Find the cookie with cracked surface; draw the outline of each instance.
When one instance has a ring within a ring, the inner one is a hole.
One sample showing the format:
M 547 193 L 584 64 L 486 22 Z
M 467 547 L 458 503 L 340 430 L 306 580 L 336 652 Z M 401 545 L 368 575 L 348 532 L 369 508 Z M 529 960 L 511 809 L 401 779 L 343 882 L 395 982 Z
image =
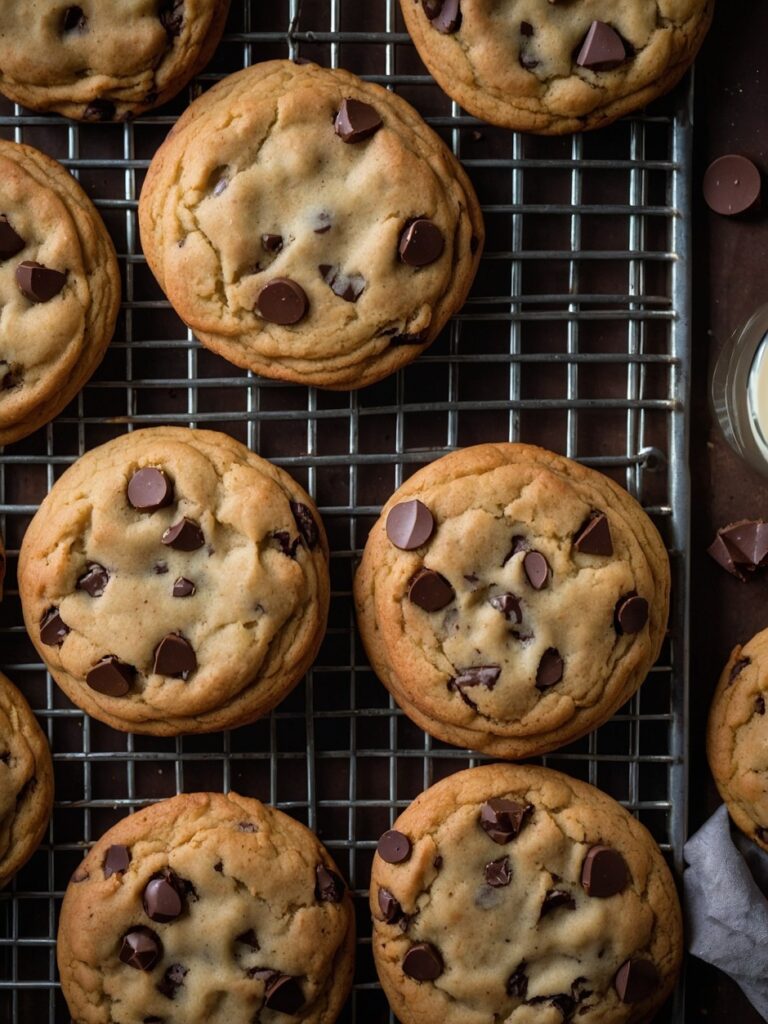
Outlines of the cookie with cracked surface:
M 713 698 L 708 721 L 707 751 L 710 767 L 719 791 L 735 824 L 762 848 L 768 852 L 768 722 L 765 704 L 768 700 L 768 628 L 754 635 L 745 645 L 736 647 L 724 669 Z
M 54 0 L 39 0 L 33 6 L 23 0 L 4 0 L 0 12 L 0 91 L 11 100 L 31 109 L 54 111 L 82 121 L 120 121 L 163 104 L 176 95 L 210 61 L 224 31 L 230 0 L 83 0 L 76 5 Z
M 313 662 L 324 633 L 329 601 L 327 542 L 317 510 L 305 491 L 288 475 L 223 433 L 164 426 L 127 434 L 87 453 L 63 474 L 44 501 L 26 533 L 19 558 L 19 586 L 27 629 L 41 656 L 66 695 L 89 714 L 123 731 L 167 735 L 218 730 L 248 723 L 268 712 L 290 691 Z
M 76 871 L 65 894 L 58 933 L 57 956 L 63 991 L 75 1024 L 250 1024 L 257 1020 L 276 1024 L 291 1019 L 311 1024 L 333 1024 L 351 988 L 355 933 L 352 903 L 345 884 L 326 849 L 306 827 L 280 811 L 236 794 L 194 793 L 163 801 L 122 820 L 98 841 Z
M 55 417 L 74 397 L 97 368 L 112 337 L 120 303 L 120 279 L 114 247 L 99 214 L 77 182 L 61 165 L 32 147 L 0 139 L 0 407 L 0 444 L 7 444 L 26 436 Z
M 520 758 L 546 752 L 582 736 L 607 720 L 637 690 L 658 656 L 668 619 L 670 574 L 668 558 L 658 532 L 637 502 L 606 476 L 538 447 L 502 443 L 476 446 L 449 454 L 417 472 L 390 498 L 370 534 L 354 586 L 359 626 L 372 666 L 408 716 L 422 728 L 443 741 L 501 757 Z
M 0 887 L 4 887 L 33 853 L 43 838 L 51 812 L 53 800 L 53 779 L 52 760 L 47 740 L 25 698 L 6 676 L 0 673 Z
M 246 69 L 225 79 L 190 106 L 155 156 L 142 189 L 139 210 L 142 242 L 150 267 L 177 312 L 202 343 L 235 364 L 269 377 L 335 389 L 352 389 L 376 382 L 420 355 L 465 300 L 478 266 L 484 235 L 482 217 L 472 185 L 455 157 L 412 107 L 395 94 L 342 70 L 275 60 Z
M 400 0 L 406 25 L 424 63 L 446 93 L 474 115 L 490 123 L 522 131 L 546 134 L 559 134 L 599 128 L 643 106 L 672 89 L 692 63 L 711 22 L 715 0 L 579 0 L 503 0 L 489 5 L 486 0 Z
M 558 1024 L 575 1019 L 586 1024 L 627 1024 L 648 1020 L 673 989 L 682 958 L 682 919 L 674 881 L 657 845 L 644 827 L 609 796 L 587 784 L 543 767 L 495 764 L 459 772 L 423 792 L 392 826 L 408 844 L 408 857 L 392 863 L 387 844 L 380 843 L 373 865 L 370 890 L 374 954 L 379 977 L 397 1018 L 405 1024 L 425 1024 L 438 1020 L 451 1024 Z

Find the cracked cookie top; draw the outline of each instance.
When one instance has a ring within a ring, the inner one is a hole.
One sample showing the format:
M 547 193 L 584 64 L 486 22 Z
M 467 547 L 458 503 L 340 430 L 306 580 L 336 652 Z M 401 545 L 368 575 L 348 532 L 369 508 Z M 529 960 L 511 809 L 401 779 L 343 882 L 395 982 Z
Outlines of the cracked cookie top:
M 29 858 L 41 841 L 50 816 L 53 798 L 53 784 L 52 761 L 47 741 L 23 694 L 0 672 L 0 887 L 4 886 Z
M 768 630 L 762 630 L 746 643 L 735 648 L 719 680 L 709 715 L 707 746 L 708 758 L 716 784 L 732 818 L 742 831 L 764 849 L 768 850 L 768 722 L 766 718 L 766 703 L 768 699 Z
M 374 924 L 373 947 L 380 979 L 395 1013 L 404 1024 L 426 1024 L 437 1019 L 448 1024 L 555 1024 L 575 1020 L 589 1024 L 621 1024 L 649 1019 L 674 986 L 682 955 L 682 922 L 674 882 L 658 848 L 644 827 L 608 796 L 593 787 L 550 770 L 532 766 L 488 765 L 457 773 L 427 790 L 403 813 L 380 841 L 372 872 L 370 900 Z
M 75 873 L 66 892 L 59 925 L 57 956 L 63 991 L 75 1024 L 254 1024 L 279 1024 L 291 1019 L 313 1024 L 333 1024 L 351 986 L 354 952 L 354 917 L 346 886 L 326 849 L 307 828 L 276 809 L 234 794 L 195 793 L 163 801 L 122 820 L 96 843 Z
M 140 199 L 141 240 L 151 268 L 178 313 L 203 342 L 230 361 L 265 375 L 332 388 L 355 388 L 376 381 L 413 359 L 436 335 L 465 298 L 478 265 L 483 238 L 482 218 L 472 186 L 456 159 L 413 108 L 395 94 L 344 71 L 275 60 L 232 75 L 193 103 L 153 159 Z
M 596 128 L 640 107 L 672 88 L 692 62 L 711 22 L 714 0 L 545 0 L 400 0 L 405 22 L 424 62 L 445 91 L 471 113 L 494 124 L 525 131 L 556 134 Z
M 93 716 L 126 731 L 166 734 L 217 730 L 253 721 L 280 701 L 309 667 L 323 636 L 329 592 L 326 537 L 312 500 L 292 478 L 224 434 L 170 427 L 135 431 L 87 453 L 56 482 L 25 534 L 19 562 L 19 583 L 27 629 L 54 677 L 73 701 Z
M 76 5 L 56 0 L 39 0 L 33 6 L 23 0 L 4 0 L 0 10 L 0 92 L 26 107 L 56 111 L 72 118 L 90 121 L 121 120 L 161 104 L 173 97 L 209 61 L 223 33 L 230 0 L 83 0 Z
M 660 536 L 637 502 L 604 475 L 531 445 L 483 445 L 450 454 L 416 473 L 387 503 L 369 537 L 354 587 L 362 636 L 374 669 L 410 717 L 427 731 L 448 742 L 507 757 L 523 757 L 553 749 L 599 726 L 635 692 L 659 654 L 668 616 L 669 564 Z

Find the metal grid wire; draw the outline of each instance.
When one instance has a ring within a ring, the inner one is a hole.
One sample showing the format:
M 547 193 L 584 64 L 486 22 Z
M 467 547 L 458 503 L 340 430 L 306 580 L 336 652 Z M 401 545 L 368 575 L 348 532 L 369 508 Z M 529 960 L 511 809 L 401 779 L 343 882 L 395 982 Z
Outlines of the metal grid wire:
M 227 35 L 210 68 L 174 106 L 124 125 L 81 125 L 1 106 L 1 135 L 38 146 L 64 162 L 95 199 L 116 242 L 123 276 L 124 302 L 117 335 L 97 376 L 56 422 L 0 455 L 0 502 L 9 554 L 8 586 L 0 614 L 3 668 L 25 691 L 52 743 L 57 783 L 56 811 L 43 846 L 0 899 L 0 1022 L 68 1022 L 55 971 L 56 916 L 66 882 L 88 845 L 128 811 L 180 791 L 231 788 L 276 804 L 316 830 L 346 872 L 356 896 L 360 931 L 355 989 L 344 1020 L 388 1020 L 370 956 L 366 887 L 375 839 L 421 789 L 478 759 L 430 739 L 403 717 L 369 669 L 356 634 L 350 592 L 354 564 L 382 502 L 414 468 L 459 445 L 505 438 L 541 443 L 610 473 L 638 496 L 660 527 L 672 552 L 675 587 L 670 633 L 660 662 L 641 692 L 600 731 L 544 760 L 605 789 L 645 821 L 679 871 L 686 823 L 687 542 L 689 499 L 686 465 L 689 379 L 689 275 L 690 88 L 660 108 L 594 135 L 542 140 L 490 128 L 461 113 L 428 78 L 403 29 L 396 0 L 274 0 L 269 4 L 234 0 Z M 478 190 L 488 226 L 488 246 L 470 301 L 428 353 L 405 371 L 360 393 L 334 394 L 254 378 L 198 347 L 163 299 L 140 254 L 135 205 L 147 163 L 183 105 L 220 76 L 263 59 L 288 56 L 342 66 L 395 89 L 417 106 L 463 161 Z M 229 734 L 167 740 L 118 734 L 70 706 L 43 670 L 24 632 L 15 580 L 17 549 L 30 517 L 54 480 L 77 455 L 133 426 L 175 423 L 224 429 L 296 475 L 316 498 L 330 533 L 333 596 L 330 628 L 318 662 L 302 685 L 267 720 Z M 683 999 L 679 991 L 671 1015 L 683 1021 Z

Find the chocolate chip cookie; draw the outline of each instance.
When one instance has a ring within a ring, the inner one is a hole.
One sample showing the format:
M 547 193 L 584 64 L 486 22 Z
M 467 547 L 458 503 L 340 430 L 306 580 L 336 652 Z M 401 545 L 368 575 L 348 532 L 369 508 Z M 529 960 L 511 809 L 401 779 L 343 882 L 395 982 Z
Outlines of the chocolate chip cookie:
M 142 242 L 150 267 L 179 315 L 205 345 L 237 365 L 268 376 L 326 388 L 351 389 L 375 382 L 410 362 L 432 341 L 466 297 L 479 263 L 484 228 L 476 195 L 460 164 L 413 108 L 395 94 L 341 70 L 275 60 L 246 69 L 222 81 L 189 107 L 153 160 L 142 191 L 139 210 Z
M 38 0 L 33 6 L 23 0 L 4 0 L 0 8 L 0 92 L 25 107 L 56 112 L 85 121 L 118 121 L 163 104 L 177 94 L 210 60 L 223 34 L 230 0 L 82 0 L 78 6 L 54 0 Z
M 324 633 L 329 597 L 326 539 L 317 510 L 305 491 L 289 476 L 227 436 L 216 432 L 167 427 L 135 431 L 89 452 L 64 473 L 40 507 L 25 536 L 19 559 L 19 585 L 27 629 L 36 648 L 60 686 L 73 702 L 98 719 L 124 731 L 165 735 L 218 730 L 252 722 L 280 702 L 311 665 Z
M 765 715 L 768 698 L 768 629 L 758 633 L 744 645 L 735 648 L 719 680 L 709 715 L 707 749 L 710 767 L 719 791 L 733 820 L 743 832 L 768 852 L 768 720 Z
M 528 132 L 559 134 L 597 128 L 639 108 L 673 88 L 694 60 L 712 19 L 714 0 L 558 0 L 504 0 L 489 5 L 486 0 L 400 0 L 406 25 L 424 63 L 446 93 L 474 115 L 493 124 Z
M 489 765 L 457 773 L 422 793 L 380 840 L 372 871 L 370 902 L 374 922 L 373 947 L 379 978 L 401 1024 L 479 1024 L 492 1020 L 515 1024 L 557 1024 L 574 1020 L 588 1024 L 622 1024 L 648 1020 L 673 989 L 682 957 L 682 921 L 675 885 L 662 855 L 647 830 L 612 799 L 592 786 L 547 769 L 533 766 Z
M 114 248 L 101 218 L 77 182 L 61 165 L 30 146 L 0 140 L 0 377 L 0 444 L 7 444 L 28 435 L 55 417 L 73 398 L 96 369 L 112 337 L 120 302 L 120 279 Z
M 75 1024 L 251 1024 L 256 1020 L 278 1024 L 288 1018 L 314 1024 L 333 1024 L 351 987 L 354 956 L 354 916 L 348 890 L 328 852 L 307 828 L 280 811 L 235 794 L 196 793 L 169 799 L 122 820 L 99 840 L 76 871 L 65 894 L 58 935 L 57 956 L 63 991 Z
M 52 761 L 48 743 L 23 694 L 0 672 L 0 887 L 4 887 L 33 853 L 42 839 L 51 813 L 53 798 L 53 778 Z
M 417 472 L 390 498 L 368 539 L 354 584 L 359 626 L 373 668 L 409 717 L 426 731 L 444 741 L 502 757 L 521 758 L 549 751 L 589 732 L 608 719 L 638 689 L 660 652 L 668 616 L 670 575 L 668 557 L 657 531 L 638 503 L 608 477 L 545 450 L 522 444 L 487 444 L 451 453 Z

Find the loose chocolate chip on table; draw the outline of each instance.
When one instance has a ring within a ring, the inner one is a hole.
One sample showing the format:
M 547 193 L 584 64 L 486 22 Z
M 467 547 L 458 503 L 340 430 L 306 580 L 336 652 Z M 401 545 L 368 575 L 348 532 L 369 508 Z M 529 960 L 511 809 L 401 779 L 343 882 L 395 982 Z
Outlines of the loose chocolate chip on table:
M 459 674 L 452 680 L 453 688 L 460 690 L 464 687 L 470 687 L 480 685 L 484 685 L 489 691 L 493 689 L 501 674 L 501 667 L 497 665 L 489 665 L 485 666 L 474 666 L 459 670 Z
M 502 563 L 502 567 L 506 565 L 513 557 L 519 553 L 524 552 L 528 550 L 528 544 L 526 538 L 521 535 L 515 535 L 512 539 L 511 547 L 509 552 Z
M 511 800 L 502 798 L 491 798 L 481 807 L 479 822 L 482 828 L 494 842 L 500 845 L 505 845 L 517 837 L 533 813 L 534 807 L 530 804 L 521 804 Z
M 494 888 L 499 888 L 507 886 L 510 882 L 512 877 L 512 873 L 508 857 L 503 857 L 485 865 L 484 876 L 487 883 Z
M 334 122 L 335 133 L 346 143 L 355 144 L 364 141 L 376 133 L 382 126 L 382 120 L 377 110 L 369 104 L 350 98 L 345 98 L 342 103 Z
M 576 65 L 595 71 L 604 71 L 614 69 L 623 63 L 627 58 L 627 51 L 621 36 L 608 24 L 597 20 L 592 23 L 576 58 Z
M 261 238 L 264 250 L 270 253 L 275 254 L 279 253 L 283 247 L 283 238 L 280 234 L 264 233 Z
M 317 900 L 321 902 L 338 903 L 342 901 L 345 891 L 345 884 L 338 874 L 328 869 L 320 863 L 316 868 L 316 880 L 315 895 Z
M 731 574 L 744 581 L 758 568 L 764 568 L 768 561 L 768 524 L 760 520 L 742 520 L 723 527 L 718 530 L 715 540 L 708 550 L 710 556 Z
M 705 201 L 712 211 L 723 216 L 735 216 L 751 212 L 759 208 L 761 204 L 762 181 L 760 172 L 755 164 L 744 155 L 730 154 L 718 158 L 708 167 L 703 180 L 703 193 Z
M 448 580 L 440 574 L 427 568 L 422 568 L 411 580 L 408 593 L 410 601 L 431 614 L 444 608 L 454 600 L 455 592 Z
M 517 624 L 521 623 L 523 619 L 520 599 L 511 593 L 507 593 L 495 596 L 490 599 L 491 606 L 504 615 L 507 620 L 514 619 Z
M 611 556 L 614 552 L 609 522 L 606 515 L 599 511 L 593 511 L 580 528 L 574 540 L 574 546 L 579 553 L 597 556 Z
M 307 312 L 309 303 L 305 291 L 295 282 L 286 278 L 276 278 L 265 285 L 260 292 L 257 299 L 257 309 L 261 316 L 269 322 L 284 326 L 291 326 L 302 320 Z
M 276 974 L 266 983 L 265 1000 L 265 1007 L 289 1015 L 295 1015 L 305 1002 L 301 988 L 297 979 L 283 974 Z
M 403 970 L 406 975 L 417 981 L 435 981 L 443 972 L 444 966 L 441 954 L 434 946 L 425 942 L 412 945 L 405 955 L 403 961 Z
M 631 959 L 623 964 L 615 976 L 614 985 L 621 1001 L 625 1003 L 634 1003 L 642 1001 L 656 992 L 660 983 L 660 978 L 658 970 L 652 961 L 644 959 Z
M 537 591 L 544 589 L 548 584 L 550 576 L 550 569 L 548 561 L 542 553 L 538 551 L 530 551 L 525 556 L 523 563 L 523 567 L 527 578 L 531 586 Z
M 536 688 L 542 691 L 550 688 L 554 686 L 562 680 L 564 672 L 564 661 L 556 648 L 548 648 L 543 654 L 537 670 L 536 683 Z
M 154 512 L 171 504 L 174 496 L 172 483 L 163 471 L 154 467 L 146 467 L 138 470 L 133 474 L 127 488 L 127 497 L 130 504 L 133 508 L 141 511 Z
M 102 596 L 110 579 L 109 573 L 104 567 L 97 563 L 92 563 L 87 566 L 87 572 L 79 578 L 76 585 L 77 589 L 82 590 L 89 594 L 93 599 Z
M 628 867 L 622 855 L 615 849 L 601 845 L 597 845 L 590 848 L 583 863 L 581 875 L 581 884 L 590 897 L 606 898 L 622 892 L 628 885 L 630 878 Z
M 616 630 L 619 635 L 634 635 L 641 631 L 648 621 L 648 601 L 634 593 L 622 596 L 616 606 L 615 615 L 615 622 Z
M 309 508 L 304 504 L 296 502 L 290 502 L 291 510 L 298 529 L 310 550 L 314 548 L 318 543 L 319 533 L 315 520 Z
M 23 261 L 16 269 L 16 280 L 18 288 L 29 301 L 37 303 L 43 303 L 49 301 L 61 292 L 66 281 L 66 274 L 33 261 Z
M 161 539 L 163 544 L 177 550 L 188 552 L 197 550 L 204 546 L 205 542 L 204 534 L 197 523 L 185 517 L 181 520 L 167 529 L 163 534 Z
M 765 699 L 763 695 L 757 695 L 754 702 L 755 712 L 759 715 L 764 715 L 766 708 Z
M 367 280 L 361 274 L 346 274 L 338 265 L 323 264 L 318 267 L 320 274 L 336 296 L 348 302 L 356 303 L 367 287 Z
M 172 633 L 165 636 L 156 649 L 155 654 L 153 671 L 160 675 L 186 680 L 197 668 L 197 660 L 194 650 L 188 641 L 180 634 Z
M 460 28 L 462 17 L 460 6 L 460 0 L 422 0 L 422 6 L 433 27 L 443 34 L 453 34 Z
M 528 980 L 526 973 L 526 962 L 522 961 L 508 979 L 506 987 L 507 995 L 525 1000 L 527 994 Z
M 119 957 L 123 963 L 136 969 L 148 972 L 152 970 L 163 956 L 163 948 L 160 939 L 151 929 L 144 927 L 137 927 L 132 929 L 123 937 Z
M 177 37 L 180 33 L 183 25 L 184 13 L 184 0 L 164 0 L 158 13 L 159 20 L 165 29 L 170 38 Z
M 86 683 L 93 690 L 108 696 L 117 697 L 125 696 L 130 690 L 135 677 L 135 671 L 134 667 L 120 661 L 114 656 L 110 655 L 104 658 L 91 668 L 87 674 Z
M 562 908 L 570 910 L 575 910 L 576 905 L 574 899 L 570 893 L 564 890 L 556 889 L 551 889 L 546 894 L 540 910 L 540 919 L 556 910 Z
M 441 229 L 430 220 L 425 218 L 418 218 L 407 224 L 401 235 L 399 245 L 399 254 L 403 263 L 416 268 L 424 267 L 433 263 L 440 258 L 444 250 L 444 238 Z
M 18 235 L 9 222 L 6 215 L 0 215 L 0 260 L 6 260 L 11 258 L 23 250 L 26 244 L 24 240 Z
M 60 646 L 70 631 L 69 627 L 64 622 L 60 616 L 58 608 L 52 606 L 44 614 L 41 619 L 40 626 L 40 638 L 43 643 L 49 646 Z
M 179 577 L 174 582 L 172 590 L 172 596 L 176 598 L 184 598 L 192 596 L 195 594 L 196 590 L 195 584 L 191 581 L 183 577 Z
M 161 981 L 158 983 L 157 988 L 160 993 L 170 999 L 174 999 L 177 991 L 184 983 L 184 979 L 188 973 L 188 969 L 177 963 L 171 965 L 165 972 Z
M 96 99 L 87 105 L 83 113 L 84 120 L 94 122 L 108 122 L 114 119 L 116 112 L 116 106 L 112 101 L 100 99 Z
M 81 32 L 85 30 L 88 20 L 81 7 L 77 6 L 70 6 L 65 10 L 62 22 L 62 31 L 69 32 L 77 31 Z
M 408 860 L 411 854 L 412 846 L 408 837 L 397 830 L 389 830 L 380 837 L 377 846 L 378 855 L 386 862 L 392 864 L 398 864 Z
M 172 871 L 166 870 L 162 875 L 152 878 L 145 887 L 143 895 L 143 905 L 146 913 L 152 920 L 161 923 L 167 923 L 176 919 L 182 914 L 184 907 L 181 882 Z
M 112 875 L 125 872 L 129 867 L 131 859 L 129 848 L 125 845 L 118 844 L 108 847 L 103 864 L 103 870 L 105 879 L 109 879 Z
M 399 503 L 390 510 L 386 522 L 386 530 L 388 538 L 393 545 L 402 550 L 414 550 L 424 545 L 432 537 L 435 527 L 435 521 L 429 509 L 419 499 Z
M 384 888 L 380 888 L 378 892 L 378 905 L 386 923 L 394 924 L 402 918 L 403 914 L 402 908 L 399 902 L 390 891 Z

